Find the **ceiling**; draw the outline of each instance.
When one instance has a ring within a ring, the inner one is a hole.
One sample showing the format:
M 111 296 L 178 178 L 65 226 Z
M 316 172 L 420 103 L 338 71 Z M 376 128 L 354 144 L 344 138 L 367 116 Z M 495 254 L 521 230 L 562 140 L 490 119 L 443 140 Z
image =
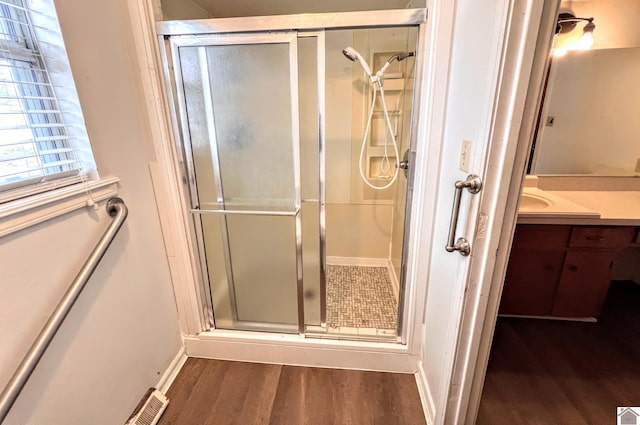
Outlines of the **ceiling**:
M 403 9 L 409 4 L 411 0 L 258 0 L 190 0 L 206 10 L 214 16 L 220 18 L 226 17 L 257 16 L 308 13 L 333 12 L 396 9 Z

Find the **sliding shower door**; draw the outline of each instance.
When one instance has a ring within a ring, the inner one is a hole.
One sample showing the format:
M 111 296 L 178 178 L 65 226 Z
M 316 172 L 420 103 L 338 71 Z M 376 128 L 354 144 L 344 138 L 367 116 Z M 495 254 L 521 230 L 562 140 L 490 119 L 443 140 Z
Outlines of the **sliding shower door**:
M 203 299 L 211 302 L 216 328 L 289 332 L 303 332 L 304 308 L 302 300 L 302 242 L 297 43 L 296 34 L 281 34 L 198 36 L 172 37 L 170 41 L 186 169 L 188 173 L 191 207 L 204 279 L 211 292 L 203 294 Z

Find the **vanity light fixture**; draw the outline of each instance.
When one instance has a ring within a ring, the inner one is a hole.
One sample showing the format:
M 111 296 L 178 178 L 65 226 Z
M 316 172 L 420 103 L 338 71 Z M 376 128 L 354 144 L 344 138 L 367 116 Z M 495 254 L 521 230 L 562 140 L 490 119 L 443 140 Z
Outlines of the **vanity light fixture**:
M 568 50 L 587 50 L 591 48 L 594 42 L 593 37 L 593 31 L 595 30 L 594 17 L 587 18 L 577 17 L 572 13 L 565 12 L 558 15 L 558 16 L 555 34 L 567 34 L 574 30 L 579 22 L 587 22 L 583 28 L 583 35 L 579 40 L 571 41 L 561 47 L 556 47 L 553 52 L 555 56 L 563 56 Z

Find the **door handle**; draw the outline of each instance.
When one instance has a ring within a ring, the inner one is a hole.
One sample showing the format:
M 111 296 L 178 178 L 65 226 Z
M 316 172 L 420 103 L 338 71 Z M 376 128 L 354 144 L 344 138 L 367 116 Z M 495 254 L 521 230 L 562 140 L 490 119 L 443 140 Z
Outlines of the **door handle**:
M 457 251 L 463 256 L 468 256 L 470 253 L 470 246 L 469 242 L 465 237 L 461 237 L 456 240 L 455 237 L 459 215 L 460 203 L 463 189 L 467 189 L 472 194 L 478 194 L 482 188 L 482 182 L 479 176 L 471 174 L 463 181 L 455 181 L 455 192 L 447 245 L 445 248 L 447 252 L 452 252 Z
M 405 178 L 408 178 L 409 160 L 409 150 L 407 149 L 404 154 L 403 157 L 402 161 L 398 163 L 397 167 L 403 170 Z

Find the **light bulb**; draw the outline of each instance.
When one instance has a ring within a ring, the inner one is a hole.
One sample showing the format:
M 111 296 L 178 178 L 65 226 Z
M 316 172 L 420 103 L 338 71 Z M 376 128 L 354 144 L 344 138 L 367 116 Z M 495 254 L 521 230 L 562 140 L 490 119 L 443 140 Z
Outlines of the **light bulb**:
M 553 55 L 556 57 L 561 57 L 566 55 L 567 51 L 567 49 L 565 48 L 557 48 L 553 50 Z
M 578 50 L 586 50 L 590 49 L 593 45 L 594 44 L 593 33 L 589 31 L 585 31 L 587 32 L 584 32 L 582 37 L 577 43 L 575 49 Z

